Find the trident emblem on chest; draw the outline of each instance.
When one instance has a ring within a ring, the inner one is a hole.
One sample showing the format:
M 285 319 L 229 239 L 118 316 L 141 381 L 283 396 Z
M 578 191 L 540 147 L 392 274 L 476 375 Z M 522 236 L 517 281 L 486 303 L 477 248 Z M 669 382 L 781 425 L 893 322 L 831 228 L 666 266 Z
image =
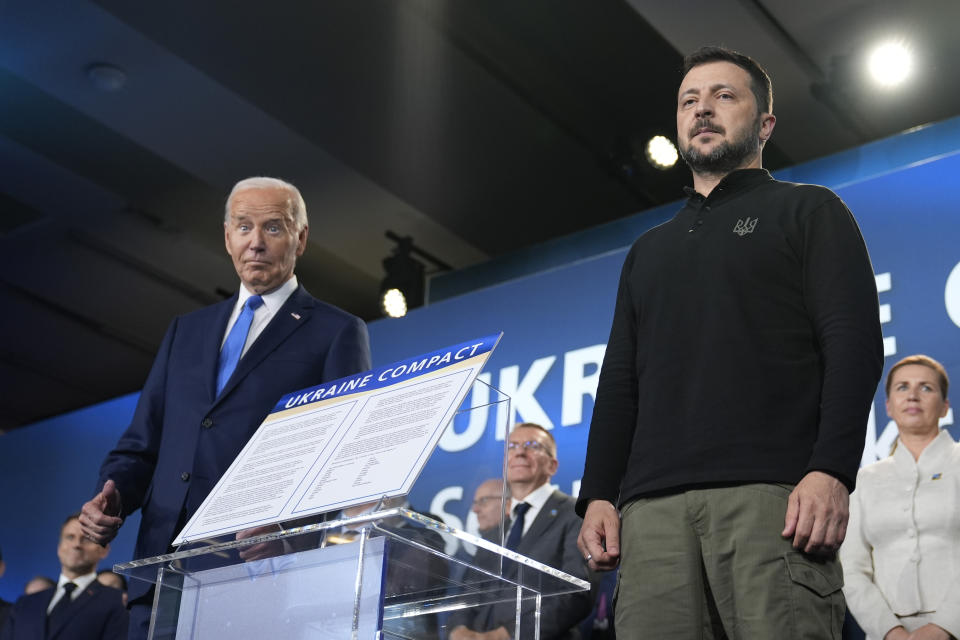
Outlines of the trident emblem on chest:
M 745 235 L 753 232 L 756 227 L 759 218 L 752 219 L 748 217 L 745 219 L 738 219 L 738 220 L 733 229 L 734 233 L 741 237 Z

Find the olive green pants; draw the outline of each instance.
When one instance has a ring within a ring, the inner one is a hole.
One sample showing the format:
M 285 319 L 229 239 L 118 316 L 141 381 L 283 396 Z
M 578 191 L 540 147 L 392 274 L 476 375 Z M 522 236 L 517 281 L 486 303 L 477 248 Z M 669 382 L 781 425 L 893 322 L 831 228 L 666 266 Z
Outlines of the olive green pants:
M 622 509 L 620 572 L 615 597 L 615 623 L 617 640 L 839 640 L 846 606 L 842 594 L 842 572 L 838 559 L 822 560 L 793 550 L 791 541 L 781 537 L 790 485 L 750 484 L 738 486 L 696 489 L 666 496 L 635 499 Z

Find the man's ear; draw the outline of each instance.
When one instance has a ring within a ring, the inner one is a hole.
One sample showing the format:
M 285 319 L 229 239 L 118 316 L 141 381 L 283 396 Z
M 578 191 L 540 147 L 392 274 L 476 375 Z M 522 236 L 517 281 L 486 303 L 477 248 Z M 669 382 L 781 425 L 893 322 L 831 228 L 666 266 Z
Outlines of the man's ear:
M 306 247 L 309 229 L 309 225 L 305 225 L 298 234 L 298 245 L 296 254 L 299 258 L 304 252 Z
M 759 136 L 761 144 L 765 144 L 772 135 L 776 121 L 776 117 L 772 114 L 761 114 L 761 126 Z

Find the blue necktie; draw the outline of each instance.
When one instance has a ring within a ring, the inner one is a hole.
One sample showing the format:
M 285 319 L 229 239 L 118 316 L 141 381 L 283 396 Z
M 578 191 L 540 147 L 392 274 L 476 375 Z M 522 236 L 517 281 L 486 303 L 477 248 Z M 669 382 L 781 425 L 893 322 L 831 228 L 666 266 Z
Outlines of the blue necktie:
M 517 505 L 514 509 L 514 520 L 512 525 L 505 545 L 507 549 L 516 550 L 520 543 L 523 533 L 525 521 L 525 514 L 531 505 L 524 502 Z
M 247 299 L 235 323 L 223 344 L 220 354 L 217 381 L 217 396 L 219 396 L 230 377 L 233 373 L 240 359 L 254 315 L 255 310 L 263 304 L 262 296 L 254 295 Z

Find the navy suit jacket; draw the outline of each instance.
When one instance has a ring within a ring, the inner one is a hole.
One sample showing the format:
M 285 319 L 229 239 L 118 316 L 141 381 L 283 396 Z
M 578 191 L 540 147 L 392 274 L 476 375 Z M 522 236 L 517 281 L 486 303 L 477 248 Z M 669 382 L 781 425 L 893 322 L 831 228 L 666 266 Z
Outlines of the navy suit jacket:
M 516 552 L 574 576 L 591 582 L 591 591 L 544 597 L 541 606 L 540 637 L 544 640 L 576 640 L 580 638 L 578 625 L 592 611 L 597 575 L 588 569 L 576 545 L 582 521 L 574 509 L 576 502 L 575 498 L 554 490 L 523 537 Z M 458 611 L 450 617 L 448 624 L 450 630 L 461 624 L 474 631 L 489 631 L 504 626 L 513 638 L 533 638 L 533 603 L 524 603 L 522 613 L 522 628 L 518 634 L 515 629 L 516 601 L 509 601 Z M 477 563 L 484 566 L 489 559 L 477 558 Z
M 151 557 L 167 552 L 178 524 L 182 526 L 181 513 L 191 517 L 279 399 L 287 393 L 366 370 L 371 366 L 366 326 L 360 319 L 310 296 L 301 286 L 292 294 L 241 359 L 219 397 L 215 389 L 220 346 L 237 297 L 176 318 L 169 327 L 142 392 L 132 422 L 101 466 L 97 492 L 108 479 L 113 479 L 120 493 L 124 518 L 139 507 L 142 518 L 135 549 L 135 558 Z M 134 579 L 128 587 L 131 601 L 147 593 L 150 583 Z
M 21 596 L 14 605 L 6 624 L 0 632 L 0 640 L 98 640 L 121 640 L 127 638 L 128 614 L 123 605 L 121 591 L 105 586 L 94 580 L 72 603 L 56 629 L 50 629 L 50 635 L 46 634 L 47 608 L 57 588 L 52 588 L 29 595 Z

